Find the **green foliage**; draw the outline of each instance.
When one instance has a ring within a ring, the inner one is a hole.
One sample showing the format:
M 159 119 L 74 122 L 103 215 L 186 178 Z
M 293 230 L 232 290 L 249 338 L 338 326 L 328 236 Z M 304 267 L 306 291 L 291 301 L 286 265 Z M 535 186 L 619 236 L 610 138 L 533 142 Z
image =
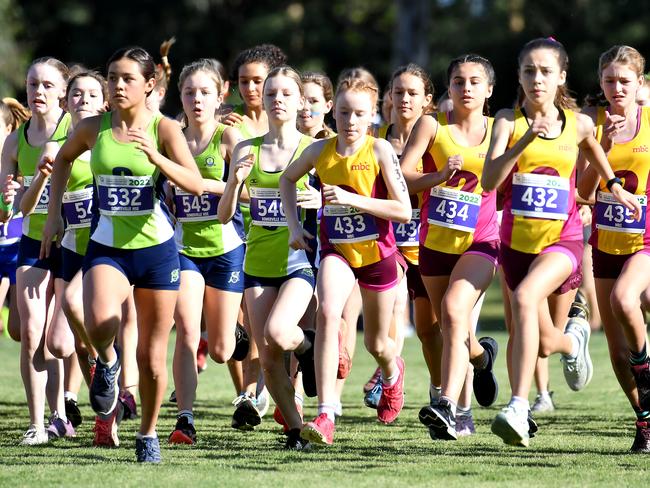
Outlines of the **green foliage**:
M 20 43 L 18 39 L 22 32 L 24 24 L 22 17 L 22 12 L 14 0 L 0 0 L 0 98 L 7 96 L 14 96 L 21 90 L 24 83 L 24 74 L 28 61 L 28 56 L 26 52 L 26 46 Z

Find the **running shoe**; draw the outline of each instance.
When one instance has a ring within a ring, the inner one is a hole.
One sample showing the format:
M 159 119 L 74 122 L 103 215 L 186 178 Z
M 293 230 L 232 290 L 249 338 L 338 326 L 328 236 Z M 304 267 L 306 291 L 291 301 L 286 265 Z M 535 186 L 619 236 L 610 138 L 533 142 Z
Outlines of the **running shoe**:
M 161 463 L 161 455 L 159 442 L 158 438 L 145 437 L 139 438 L 136 437 L 136 445 L 135 449 L 136 453 L 137 462 L 156 463 Z
M 346 347 L 343 343 L 342 333 L 339 330 L 338 337 L 338 360 L 337 379 L 346 379 L 350 373 L 352 365 L 352 362 Z
M 270 396 L 267 388 L 264 385 L 261 390 L 256 396 L 256 407 L 259 413 L 260 417 L 264 417 L 268 412 L 270 405 Z
M 67 437 L 72 438 L 76 436 L 75 430 L 70 420 L 69 419 L 63 420 L 59 417 L 58 412 L 53 412 L 49 419 L 49 424 L 46 430 L 50 440 Z
M 70 399 L 65 399 L 65 410 L 66 416 L 70 421 L 75 429 L 77 427 L 82 423 L 82 418 L 81 413 L 76 400 Z
M 382 395 L 383 387 L 381 380 L 373 386 L 373 388 L 364 395 L 364 404 L 370 408 L 377 409 L 380 400 Z
M 399 356 L 395 357 L 399 372 L 399 376 L 397 381 L 394 385 L 390 386 L 383 385 L 381 397 L 377 407 L 377 416 L 379 421 L 385 424 L 389 424 L 396 420 L 404 405 L 404 381 L 405 367 L 403 359 Z
M 175 390 L 173 390 L 170 395 L 169 400 L 170 403 L 177 403 L 177 399 Z
M 120 391 L 119 400 L 122 405 L 123 409 L 123 420 L 135 420 L 138 416 L 137 411 L 137 407 L 135 399 L 133 395 L 129 391 L 125 390 L 121 392 Z
M 261 423 L 261 417 L 256 405 L 256 399 L 246 393 L 243 393 L 232 402 L 235 408 L 232 418 L 231 426 L 236 429 L 249 431 L 252 430 Z
M 565 335 L 571 335 L 575 337 L 578 343 L 578 352 L 576 358 L 569 355 L 562 354 L 561 358 L 565 379 L 569 387 L 573 390 L 578 391 L 584 388 L 591 380 L 593 373 L 593 367 L 589 352 L 589 341 L 591 332 L 589 324 L 584 318 L 574 317 L 569 320 L 565 330 Z
M 491 428 L 492 432 L 498 436 L 507 444 L 515 446 L 528 447 L 530 438 L 528 416 L 527 412 L 519 412 L 513 407 L 508 405 L 499 412 L 492 423 Z
M 112 448 L 119 447 L 120 443 L 118 435 L 118 424 L 121 419 L 118 418 L 120 408 L 116 408 L 109 416 L 101 416 L 97 415 L 95 418 L 95 424 L 93 428 L 94 434 L 93 446 L 97 447 Z
M 381 380 L 381 370 L 378 366 L 377 368 L 371 377 L 366 384 L 365 384 L 363 388 L 363 392 L 366 393 L 373 389 L 373 388 L 378 382 L 381 383 L 380 378 Z
M 284 448 L 288 450 L 301 451 L 306 451 L 310 449 L 311 445 L 309 441 L 302 438 L 300 429 L 292 429 L 287 432 L 287 438 L 285 443 Z
M 235 335 L 236 345 L 231 358 L 237 361 L 241 361 L 245 359 L 248 354 L 250 346 L 250 340 L 247 332 L 244 327 L 239 324 L 236 324 Z
M 314 444 L 327 445 L 332 445 L 334 436 L 335 428 L 334 422 L 329 419 L 325 413 L 321 413 L 311 422 L 304 425 L 300 433 L 301 438 Z
M 120 360 L 118 356 L 115 363 L 111 368 L 97 360 L 96 367 L 90 387 L 90 402 L 93 409 L 97 414 L 106 416 L 115 410 L 118 400 L 119 392 L 118 381 L 121 370 Z
M 455 428 L 457 436 L 460 437 L 468 436 L 476 433 L 476 431 L 472 413 L 470 412 L 468 413 L 457 413 L 455 419 L 456 423 Z
M 531 408 L 532 412 L 540 413 L 551 412 L 555 410 L 555 406 L 552 398 L 553 396 L 553 392 L 549 392 L 548 395 L 537 394 L 534 402 Z
M 650 358 L 640 365 L 635 365 L 631 366 L 632 371 L 637 387 L 639 398 L 639 404 L 642 410 L 650 410 Z
M 306 396 L 311 397 L 317 396 L 317 390 L 315 373 L 314 358 L 315 330 L 308 329 L 304 331 L 305 338 L 311 342 L 311 346 L 306 351 L 301 354 L 294 353 L 294 354 L 298 361 L 300 370 L 302 371 L 302 378 L 304 391 Z
M 578 291 L 572 304 L 569 311 L 568 316 L 570 318 L 578 317 L 583 319 L 589 321 L 590 316 L 590 312 L 588 302 L 586 298 L 581 291 Z
M 457 440 L 456 423 L 455 417 L 452 412 L 451 405 L 447 400 L 443 398 L 435 406 L 427 405 L 421 409 L 418 416 L 421 423 L 429 428 L 432 433 L 432 439 L 449 440 Z
M 199 343 L 197 350 L 196 356 L 197 364 L 197 371 L 199 374 L 206 370 L 208 365 L 207 359 L 208 353 L 208 343 L 205 339 L 201 337 Z
M 273 416 L 274 421 L 279 424 L 283 427 L 283 433 L 286 434 L 289 432 L 289 427 L 284 418 L 280 410 L 276 404 L 274 411 Z M 297 410 L 300 415 L 301 419 L 303 418 L 303 405 L 298 402 L 295 403 Z
M 21 441 L 21 445 L 25 446 L 29 446 L 40 445 L 48 443 L 50 439 L 47 430 L 42 426 L 37 426 L 32 424 L 25 433 Z
M 196 442 L 196 431 L 194 425 L 188 421 L 186 416 L 182 415 L 177 418 L 177 420 L 174 431 L 170 435 L 168 439 L 169 444 L 181 444 L 194 445 Z
M 650 453 L 650 422 L 647 420 L 636 420 L 636 433 L 635 438 L 630 450 L 635 453 Z
M 479 405 L 485 407 L 489 407 L 496 401 L 498 394 L 498 383 L 493 371 L 498 351 L 498 344 L 492 337 L 483 337 L 478 340 L 479 344 L 483 347 L 488 357 L 487 364 L 484 369 L 474 368 L 473 386 L 474 394 Z
M 528 409 L 527 416 L 528 428 L 529 438 L 533 438 L 538 431 L 538 426 L 532 415 L 532 411 Z

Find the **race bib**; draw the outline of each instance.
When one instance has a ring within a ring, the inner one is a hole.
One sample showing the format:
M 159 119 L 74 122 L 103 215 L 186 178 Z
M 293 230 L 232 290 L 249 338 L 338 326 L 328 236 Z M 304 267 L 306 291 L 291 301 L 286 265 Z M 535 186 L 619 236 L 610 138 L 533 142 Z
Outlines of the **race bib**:
M 527 173 L 515 173 L 513 177 L 512 192 L 512 214 L 521 216 L 542 218 L 553 220 L 568 220 L 569 193 L 570 189 L 569 179 L 555 176 Z
M 254 187 L 250 189 L 250 202 L 251 220 L 253 225 L 269 227 L 273 227 L 288 226 L 280 196 L 280 190 L 273 188 L 260 188 Z
M 154 206 L 154 192 L 152 176 L 132 176 L 98 175 L 97 180 L 100 213 L 104 215 L 117 216 L 131 216 L 146 215 L 152 213 Z
M 341 205 L 325 205 L 323 215 L 329 242 L 334 244 L 343 243 L 353 243 L 377 239 L 379 236 L 374 216 L 360 211 L 353 207 Z
M 641 234 L 645 233 L 646 219 L 647 199 L 647 195 L 635 195 L 642 209 L 641 218 L 638 222 L 633 218 L 633 213 L 615 199 L 611 193 L 602 192 L 598 191 L 597 196 L 595 210 L 596 228 L 616 232 Z
M 89 227 L 92 219 L 91 211 L 92 205 L 93 190 L 92 187 L 70 192 L 65 192 L 63 196 L 63 208 L 64 214 L 67 224 L 67 228 L 71 229 Z
M 191 222 L 212 220 L 216 219 L 219 197 L 213 194 L 207 193 L 197 196 L 183 190 L 177 187 L 175 190 L 174 202 L 175 200 L 176 215 L 179 222 Z
M 402 223 L 392 222 L 394 235 L 396 240 L 396 245 L 400 247 L 413 246 L 419 246 L 420 214 L 420 209 L 412 209 L 412 215 L 410 223 Z
M 427 221 L 430 224 L 466 232 L 474 233 L 476 227 L 482 199 L 481 195 L 477 194 L 444 187 L 435 187 L 431 189 L 429 203 Z
M 48 210 L 48 206 L 50 198 L 50 188 L 49 177 L 48 181 L 42 192 L 40 198 L 35 207 L 32 213 L 37 214 L 47 214 Z M 26 191 L 30 187 L 33 180 L 33 176 L 24 176 L 24 186 Z

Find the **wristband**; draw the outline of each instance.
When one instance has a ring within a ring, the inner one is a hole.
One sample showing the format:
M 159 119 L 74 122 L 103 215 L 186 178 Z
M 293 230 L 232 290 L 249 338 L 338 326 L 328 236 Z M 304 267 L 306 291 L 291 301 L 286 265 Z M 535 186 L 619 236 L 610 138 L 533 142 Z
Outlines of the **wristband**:
M 623 182 L 620 178 L 615 176 L 615 177 L 607 181 L 606 185 L 607 189 L 611 192 L 611 189 L 613 185 L 617 183 L 622 186 L 623 186 Z
M 5 203 L 4 197 L 4 193 L 0 192 L 0 210 L 2 210 L 6 212 L 9 212 L 13 210 L 13 202 L 9 204 Z

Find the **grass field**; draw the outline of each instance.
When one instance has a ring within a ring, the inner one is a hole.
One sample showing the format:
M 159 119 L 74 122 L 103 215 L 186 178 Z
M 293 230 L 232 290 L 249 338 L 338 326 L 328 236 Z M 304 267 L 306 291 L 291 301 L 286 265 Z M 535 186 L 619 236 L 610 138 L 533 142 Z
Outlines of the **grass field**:
M 18 365 L 19 345 L 0 337 L 0 475 L 0 486 L 217 486 L 221 487 L 290 486 L 330 487 L 443 486 L 647 486 L 650 478 L 650 457 L 627 454 L 634 434 L 631 412 L 614 378 L 608 359 L 603 334 L 595 334 L 592 344 L 593 358 L 596 370 L 593 382 L 581 393 L 572 393 L 564 383 L 558 359 L 553 357 L 551 375 L 558 411 L 538 417 L 540 431 L 527 450 L 506 446 L 489 431 L 489 423 L 509 395 L 503 353 L 498 358 L 498 373 L 501 389 L 497 405 L 491 409 L 474 408 L 478 434 L 455 442 L 432 442 L 417 418 L 418 410 L 428 401 L 428 381 L 418 339 L 407 338 L 404 355 L 406 362 L 406 405 L 395 425 L 384 426 L 377 423 L 375 412 L 363 406 L 360 388 L 374 368 L 369 355 L 360 346 L 343 400 L 345 413 L 338 423 L 334 446 L 301 453 L 283 452 L 279 428 L 268 415 L 256 432 L 241 433 L 230 428 L 234 391 L 225 367 L 212 363 L 200 379 L 196 414 L 199 443 L 191 448 L 163 446 L 163 465 L 143 466 L 135 464 L 134 441 L 137 422 L 122 422 L 120 433 L 122 447 L 115 450 L 92 449 L 91 416 L 85 386 L 80 396 L 85 418 L 76 438 L 42 447 L 24 448 L 17 446 L 29 422 Z M 174 423 L 175 408 L 167 404 L 163 407 L 158 433 L 165 440 Z M 315 400 L 307 400 L 306 417 L 315 416 Z M 506 334 L 496 332 L 495 336 L 505 351 Z

